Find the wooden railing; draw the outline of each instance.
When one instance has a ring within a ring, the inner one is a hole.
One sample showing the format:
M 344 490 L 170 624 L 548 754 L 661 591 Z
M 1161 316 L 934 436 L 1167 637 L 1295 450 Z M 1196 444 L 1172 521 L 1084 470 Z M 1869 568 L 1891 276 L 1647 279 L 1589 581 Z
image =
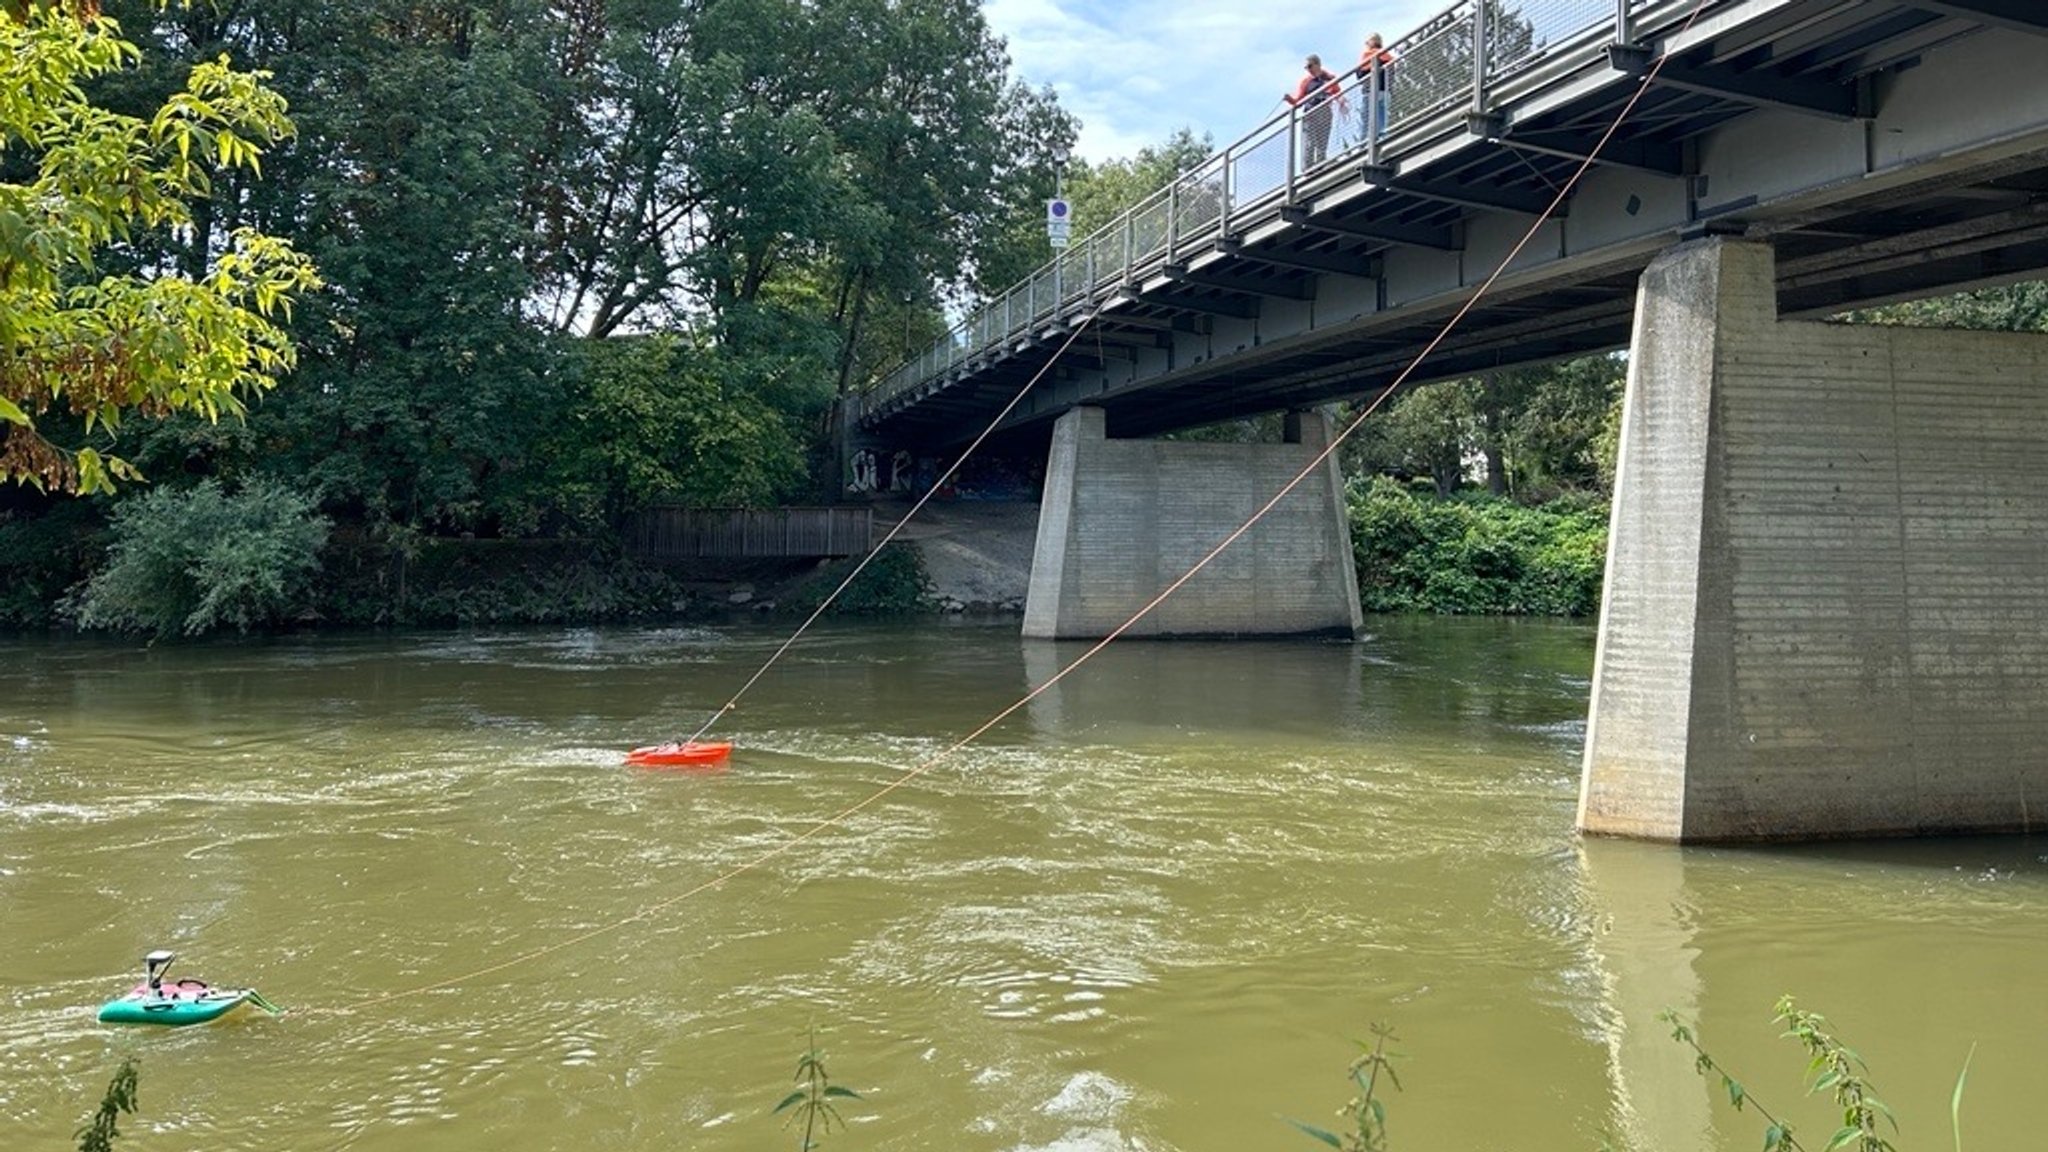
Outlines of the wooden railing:
M 640 558 L 658 560 L 733 558 L 782 558 L 831 557 L 862 554 L 869 548 L 872 529 L 872 510 L 865 507 L 802 507 L 762 510 L 655 507 L 635 514 L 627 524 L 625 536 L 629 551 Z

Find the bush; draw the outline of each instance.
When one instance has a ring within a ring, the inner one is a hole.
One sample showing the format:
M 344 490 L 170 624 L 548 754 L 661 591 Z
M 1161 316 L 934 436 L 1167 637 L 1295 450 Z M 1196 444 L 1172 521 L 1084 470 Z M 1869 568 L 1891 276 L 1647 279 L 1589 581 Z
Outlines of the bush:
M 421 626 L 580 623 L 688 615 L 701 609 L 672 574 L 620 555 L 615 541 L 601 538 L 510 540 L 433 539 L 368 533 L 340 529 L 324 553 L 322 570 L 312 593 L 313 606 L 323 621 L 350 626 Z
M 1587 616 L 1598 609 L 1605 554 L 1607 521 L 1604 506 L 1584 500 L 1531 508 L 1504 499 L 1480 496 L 1440 499 L 1414 493 L 1383 477 L 1351 486 L 1349 504 L 1361 599 L 1367 611 L 1560 616 Z
M 882 549 L 834 602 L 828 614 L 835 616 L 861 616 L 905 614 L 931 610 L 930 580 L 916 546 L 904 543 L 893 543 Z M 783 610 L 798 614 L 809 614 L 844 581 L 860 560 L 856 558 L 825 566 L 818 575 L 791 592 L 782 602 Z
M 231 494 L 213 479 L 185 490 L 157 489 L 121 505 L 113 515 L 107 565 L 83 585 L 74 609 L 82 627 L 154 632 L 156 636 L 197 635 L 228 624 L 242 631 L 280 621 L 298 607 L 329 531 L 328 521 L 314 512 L 311 500 L 274 481 L 253 477 Z

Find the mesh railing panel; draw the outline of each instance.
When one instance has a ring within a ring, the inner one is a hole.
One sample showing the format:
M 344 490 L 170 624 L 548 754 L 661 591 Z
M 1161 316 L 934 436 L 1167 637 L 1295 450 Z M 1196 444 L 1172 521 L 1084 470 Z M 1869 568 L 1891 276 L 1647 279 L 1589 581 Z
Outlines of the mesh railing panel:
M 1089 291 L 1090 287 L 1087 277 L 1086 245 L 1078 245 L 1067 248 L 1057 261 L 1060 281 L 1060 300 L 1062 304 Z
M 1173 200 L 1176 217 L 1176 239 L 1182 243 L 1210 232 L 1220 222 L 1224 197 L 1225 156 L 1217 155 L 1178 181 Z
M 1391 47 L 1396 59 L 1390 67 L 1390 92 L 1389 129 L 1393 131 L 1415 118 L 1425 116 L 1470 97 L 1473 74 L 1473 45 L 1472 22 L 1475 4 L 1468 0 L 1432 20 L 1423 30 Z
M 1368 142 L 1369 91 L 1364 82 L 1354 76 L 1345 79 L 1340 96 L 1336 102 L 1336 112 L 1329 152 L 1330 157 L 1339 157 L 1362 150 Z
M 1163 250 L 1168 230 L 1168 198 L 1162 194 L 1142 204 L 1132 213 L 1130 233 L 1131 237 L 1130 265 L 1135 266 L 1145 262 Z
M 1287 178 L 1288 148 L 1288 125 L 1284 120 L 1267 129 L 1264 137 L 1254 137 L 1241 144 L 1227 156 L 1231 165 L 1231 208 L 1234 215 L 1243 208 L 1283 189 Z
M 1489 75 L 1501 76 L 1539 57 L 1546 48 L 1575 39 L 1590 29 L 1613 26 L 1615 11 L 1614 0 L 1494 0 L 1488 30 Z

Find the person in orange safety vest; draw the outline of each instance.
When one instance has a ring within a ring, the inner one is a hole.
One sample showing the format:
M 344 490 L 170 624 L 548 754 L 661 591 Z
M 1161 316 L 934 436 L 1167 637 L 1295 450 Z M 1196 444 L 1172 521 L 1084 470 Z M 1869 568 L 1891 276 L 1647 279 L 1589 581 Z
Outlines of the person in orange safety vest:
M 1319 164 L 1326 158 L 1332 126 L 1332 101 L 1340 111 L 1344 109 L 1341 84 L 1336 76 L 1322 66 L 1319 56 L 1310 53 L 1305 60 L 1305 73 L 1294 91 L 1284 96 L 1287 103 L 1301 111 L 1302 137 L 1302 170 Z
M 1389 101 L 1391 90 L 1391 69 L 1396 59 L 1395 54 L 1386 49 L 1379 33 L 1372 33 L 1365 41 L 1356 70 L 1364 94 L 1361 126 L 1368 139 L 1375 132 L 1383 137 L 1387 126 Z

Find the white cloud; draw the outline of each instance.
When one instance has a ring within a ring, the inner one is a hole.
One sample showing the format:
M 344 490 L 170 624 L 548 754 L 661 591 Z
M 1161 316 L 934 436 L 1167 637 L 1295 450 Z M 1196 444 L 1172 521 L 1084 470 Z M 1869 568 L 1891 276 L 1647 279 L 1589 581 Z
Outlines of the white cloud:
M 1314 51 L 1338 71 L 1355 60 L 1366 33 L 1378 30 L 1391 42 L 1449 6 L 1448 0 L 1383 0 L 1374 22 L 1283 4 L 1267 8 L 1251 0 L 986 0 L 984 9 L 992 29 L 1007 39 L 1017 77 L 1034 86 L 1052 85 L 1063 104 L 1083 121 L 1078 152 L 1095 161 L 1129 155 L 1144 146 L 1159 143 L 1182 125 L 1211 136 L 1219 149 L 1256 127 L 1280 107 L 1280 97 L 1299 77 L 1302 55 Z

